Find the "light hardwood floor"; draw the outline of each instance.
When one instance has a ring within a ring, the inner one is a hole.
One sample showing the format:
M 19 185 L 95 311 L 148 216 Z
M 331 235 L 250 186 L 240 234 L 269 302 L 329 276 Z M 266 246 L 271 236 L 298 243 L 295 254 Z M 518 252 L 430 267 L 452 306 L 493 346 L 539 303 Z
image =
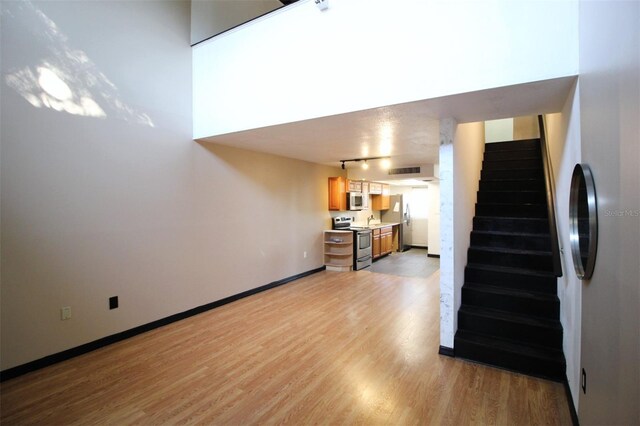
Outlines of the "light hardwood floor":
M 322 272 L 53 366 L 5 382 L 0 386 L 2 424 L 240 424 L 273 423 L 306 424 L 496 424 L 500 425 L 571 424 L 567 402 L 562 385 L 438 355 L 439 339 L 439 303 L 438 272 L 428 278 L 408 278 L 362 271 L 350 273 Z

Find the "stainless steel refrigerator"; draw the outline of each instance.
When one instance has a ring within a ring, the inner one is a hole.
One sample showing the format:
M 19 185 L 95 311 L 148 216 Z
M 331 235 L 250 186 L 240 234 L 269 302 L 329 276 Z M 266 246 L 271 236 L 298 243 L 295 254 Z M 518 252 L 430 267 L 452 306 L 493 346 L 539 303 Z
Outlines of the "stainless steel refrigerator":
M 411 218 L 409 204 L 403 200 L 403 195 L 391 195 L 390 200 L 389 209 L 381 213 L 381 221 L 387 223 L 401 223 L 401 229 L 399 245 L 402 251 L 408 250 L 412 244 L 412 239 Z

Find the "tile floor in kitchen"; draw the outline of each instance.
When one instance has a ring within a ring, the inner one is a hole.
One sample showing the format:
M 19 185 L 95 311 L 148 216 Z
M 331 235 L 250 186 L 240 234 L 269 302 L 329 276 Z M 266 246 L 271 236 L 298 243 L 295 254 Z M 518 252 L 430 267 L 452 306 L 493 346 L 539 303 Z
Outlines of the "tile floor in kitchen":
M 409 277 L 428 277 L 439 269 L 440 258 L 427 257 L 427 249 L 419 248 L 412 248 L 404 252 L 394 252 L 374 262 L 369 269 L 372 272 Z

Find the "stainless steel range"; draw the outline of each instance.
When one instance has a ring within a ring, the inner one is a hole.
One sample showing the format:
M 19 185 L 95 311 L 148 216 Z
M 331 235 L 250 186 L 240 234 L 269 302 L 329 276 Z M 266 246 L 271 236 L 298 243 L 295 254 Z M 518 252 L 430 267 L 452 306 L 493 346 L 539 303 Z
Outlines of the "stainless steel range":
M 371 266 L 372 262 L 372 231 L 369 229 L 352 229 L 353 218 L 344 216 L 346 217 L 337 217 L 333 219 L 333 229 L 340 230 L 352 230 L 354 233 L 354 259 L 353 270 L 360 270 Z

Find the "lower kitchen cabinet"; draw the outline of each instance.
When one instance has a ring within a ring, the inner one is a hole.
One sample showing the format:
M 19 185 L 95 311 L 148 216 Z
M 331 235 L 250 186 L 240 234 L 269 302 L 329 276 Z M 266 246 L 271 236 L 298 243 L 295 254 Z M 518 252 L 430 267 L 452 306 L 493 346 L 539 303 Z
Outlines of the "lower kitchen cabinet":
M 392 225 L 387 227 L 373 229 L 372 234 L 373 234 L 372 255 L 374 259 L 383 256 L 392 252 L 393 250 L 393 229 Z
M 351 271 L 353 264 L 353 231 L 348 231 L 333 230 L 329 231 L 324 231 L 323 242 L 324 263 L 327 270 L 336 271 Z
M 381 256 L 381 246 L 380 229 L 374 229 L 372 232 L 373 236 L 372 251 L 372 257 L 375 259 Z
M 381 255 L 388 254 L 392 252 L 392 227 L 385 227 L 381 229 Z

